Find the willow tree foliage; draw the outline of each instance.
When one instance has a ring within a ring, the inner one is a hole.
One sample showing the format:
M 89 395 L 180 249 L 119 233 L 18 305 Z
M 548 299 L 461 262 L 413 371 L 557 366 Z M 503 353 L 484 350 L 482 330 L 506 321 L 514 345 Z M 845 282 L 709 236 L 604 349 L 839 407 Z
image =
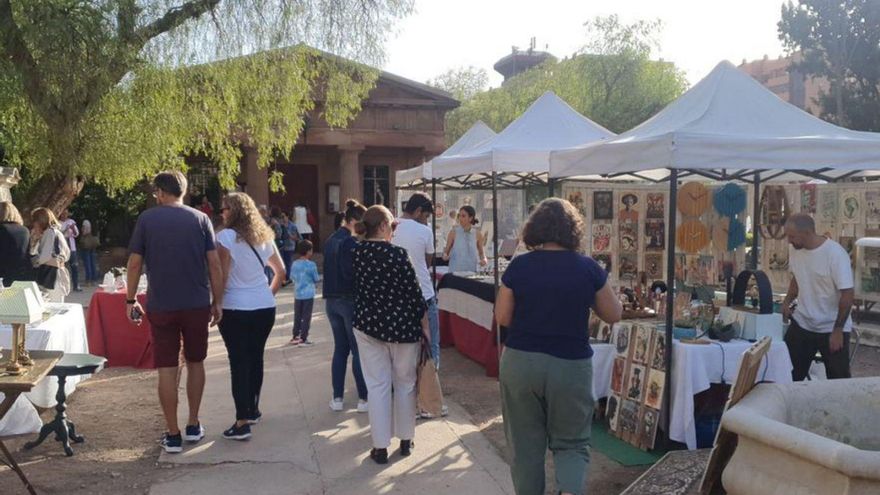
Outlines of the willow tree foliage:
M 147 175 L 169 167 L 184 168 L 183 155 L 202 155 L 218 164 L 220 184 L 231 188 L 239 171 L 242 145 L 259 150 L 259 166 L 266 166 L 276 153 L 290 153 L 309 111 L 318 111 L 332 126 L 344 126 L 359 112 L 361 102 L 375 83 L 377 73 L 361 63 L 381 63 L 385 38 L 395 20 L 410 13 L 413 0 L 0 0 L 0 143 L 10 164 L 21 167 L 25 175 L 26 208 L 42 205 L 63 210 L 88 181 L 96 181 L 111 190 L 125 189 Z M 272 175 L 273 186 L 280 187 L 280 177 Z
M 458 138 L 477 120 L 482 120 L 495 130 L 503 129 L 545 91 L 551 90 L 585 116 L 614 132 L 623 132 L 646 120 L 680 95 L 688 87 L 684 74 L 671 63 L 651 60 L 651 54 L 657 46 L 655 38 L 660 26 L 657 22 L 638 21 L 632 24 L 622 24 L 616 16 L 596 18 L 586 23 L 587 37 L 585 45 L 571 57 L 558 61 L 551 60 L 509 79 L 502 87 L 476 94 L 447 116 L 447 138 L 451 142 Z

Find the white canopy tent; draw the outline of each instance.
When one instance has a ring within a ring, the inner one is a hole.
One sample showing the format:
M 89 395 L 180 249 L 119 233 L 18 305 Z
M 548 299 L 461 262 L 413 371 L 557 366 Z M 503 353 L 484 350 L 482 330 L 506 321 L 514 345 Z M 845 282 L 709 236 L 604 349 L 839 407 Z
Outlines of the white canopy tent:
M 476 148 L 485 142 L 497 135 L 491 128 L 481 121 L 478 121 L 454 143 L 441 154 L 437 157 L 462 154 Z M 432 167 L 432 159 L 419 166 L 399 171 L 395 173 L 396 182 L 399 188 L 410 188 L 433 180 Z
M 857 175 L 877 175 L 864 170 L 880 170 L 880 134 L 848 130 L 821 120 L 785 102 L 729 62 L 723 61 L 708 76 L 652 118 L 615 138 L 566 150 L 551 152 L 550 176 L 554 178 L 579 177 L 626 177 L 669 182 L 667 234 L 667 268 L 666 349 L 672 349 L 677 210 L 676 201 L 679 180 L 686 176 L 720 180 L 740 180 L 754 184 L 755 213 L 759 212 L 760 184 L 768 180 L 794 180 L 798 177 L 833 182 Z M 671 404 L 671 373 L 666 373 L 666 405 Z M 753 235 L 753 264 L 757 269 L 758 235 Z M 672 352 L 666 352 L 667 370 L 672 370 Z M 665 431 L 669 432 L 670 416 L 666 414 Z

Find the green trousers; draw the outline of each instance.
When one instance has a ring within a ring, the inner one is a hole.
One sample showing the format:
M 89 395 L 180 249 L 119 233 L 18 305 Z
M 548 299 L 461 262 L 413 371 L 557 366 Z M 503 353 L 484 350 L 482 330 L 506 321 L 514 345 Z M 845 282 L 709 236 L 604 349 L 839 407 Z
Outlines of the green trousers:
M 500 365 L 500 380 L 502 399 L 502 411 L 507 441 L 514 453 L 511 468 L 513 484 L 518 495 L 543 495 L 545 488 L 545 456 L 548 446 L 553 455 L 557 489 L 561 492 L 583 494 L 589 463 L 589 443 L 594 402 L 592 395 L 592 363 L 590 359 L 567 360 L 536 352 L 528 352 L 505 348 Z

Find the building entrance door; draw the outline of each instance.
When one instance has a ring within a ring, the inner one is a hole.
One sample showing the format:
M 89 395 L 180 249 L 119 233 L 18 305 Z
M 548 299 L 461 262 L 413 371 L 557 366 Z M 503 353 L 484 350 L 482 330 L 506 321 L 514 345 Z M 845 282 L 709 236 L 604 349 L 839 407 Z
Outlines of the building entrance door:
M 319 219 L 319 206 L 318 169 L 316 165 L 302 164 L 291 165 L 287 164 L 280 164 L 275 167 L 284 174 L 283 182 L 285 189 L 285 193 L 270 193 L 270 205 L 282 208 L 289 216 L 297 206 L 306 206 L 311 214 L 313 234 L 311 239 L 317 250 L 320 230 Z

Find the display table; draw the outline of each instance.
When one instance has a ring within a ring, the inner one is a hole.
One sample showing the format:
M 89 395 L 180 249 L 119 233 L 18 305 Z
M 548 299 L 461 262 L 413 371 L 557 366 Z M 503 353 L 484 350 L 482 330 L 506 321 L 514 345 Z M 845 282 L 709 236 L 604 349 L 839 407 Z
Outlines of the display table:
M 498 330 L 494 320 L 494 311 L 495 289 L 492 281 L 461 277 L 451 274 L 445 274 L 438 283 L 438 304 L 440 319 L 441 346 L 454 346 L 459 352 L 482 365 L 488 376 L 498 377 L 498 359 L 497 334 Z
M 89 352 L 82 306 L 77 304 L 50 304 L 45 305 L 51 314 L 49 318 L 27 327 L 25 347 L 29 350 L 45 350 L 84 353 Z M 0 436 L 37 432 L 42 424 L 33 405 L 48 409 L 56 405 L 57 379 L 50 377 L 40 382 L 29 391 L 18 398 L 4 418 L 0 422 Z M 0 347 L 4 348 L 4 356 L 9 352 L 12 336 L 12 329 L 10 325 L 0 325 Z M 71 377 L 65 384 L 65 394 L 70 395 L 75 390 L 76 384 L 86 377 Z
M 91 354 L 107 357 L 107 367 L 129 366 L 139 368 L 154 368 L 153 352 L 151 342 L 151 329 L 148 318 L 144 317 L 140 325 L 133 324 L 125 314 L 126 306 L 126 296 L 124 292 L 109 293 L 98 290 L 93 295 L 89 304 L 87 327 L 88 331 L 88 341 Z M 139 294 L 137 299 L 145 306 L 145 295 Z

